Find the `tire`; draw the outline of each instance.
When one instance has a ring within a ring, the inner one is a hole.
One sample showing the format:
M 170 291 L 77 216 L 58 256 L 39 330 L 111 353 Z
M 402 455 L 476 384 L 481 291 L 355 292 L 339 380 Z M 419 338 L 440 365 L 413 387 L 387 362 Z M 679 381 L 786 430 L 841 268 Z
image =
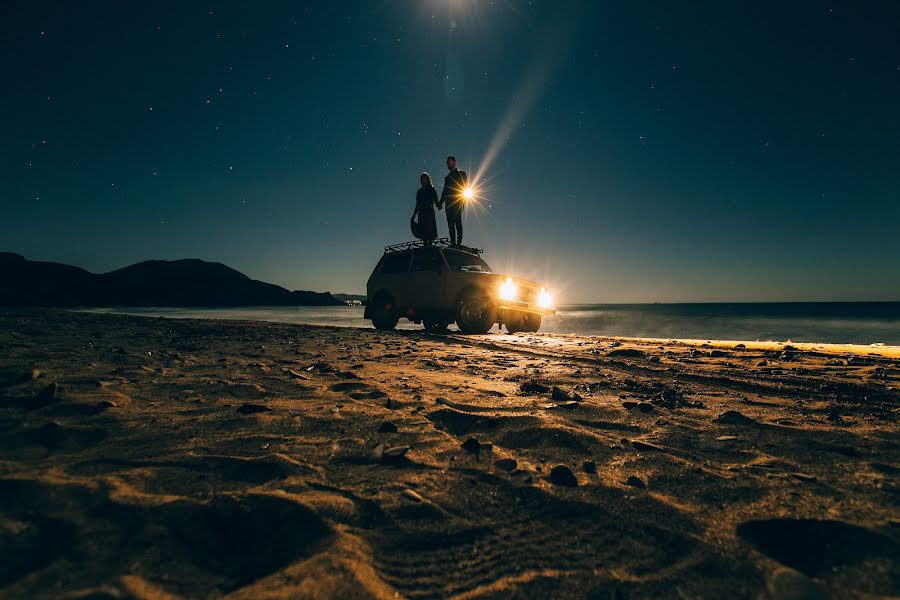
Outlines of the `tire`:
M 527 314 L 523 321 L 523 331 L 534 333 L 538 332 L 541 326 L 542 322 L 542 316 L 538 314 Z
M 533 333 L 538 331 L 541 325 L 542 315 L 532 314 L 524 314 L 520 318 L 505 324 L 508 332 L 512 334 L 519 332 L 528 332 Z
M 393 311 L 393 303 L 392 299 L 386 296 L 379 296 L 373 303 L 371 314 L 371 321 L 376 329 L 382 331 L 390 331 L 395 329 L 399 319 Z
M 466 293 L 459 301 L 457 305 L 457 317 L 456 322 L 461 332 L 465 334 L 483 334 L 488 332 L 496 321 L 496 308 L 491 298 L 481 291 Z
M 445 333 L 448 325 L 445 321 L 435 320 L 423 319 L 423 324 L 425 331 L 429 333 L 436 334 Z

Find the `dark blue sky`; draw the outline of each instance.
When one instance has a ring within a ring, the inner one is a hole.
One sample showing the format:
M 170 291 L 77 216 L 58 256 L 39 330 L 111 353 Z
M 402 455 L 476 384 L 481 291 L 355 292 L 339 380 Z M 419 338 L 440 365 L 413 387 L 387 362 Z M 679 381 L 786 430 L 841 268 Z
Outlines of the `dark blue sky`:
M 900 11 L 893 2 L 605 3 L 424 0 L 418 2 L 274 3 L 5 2 L 0 10 L 0 61 L 3 65 L 0 105 L 0 248 L 103 272 L 144 259 L 194 257 L 224 262 L 251 276 L 294 288 L 359 292 L 385 244 L 406 240 L 420 170 L 431 171 L 440 192 L 448 152 L 487 178 L 482 207 L 467 214 L 465 242 L 484 248 L 491 265 L 551 282 L 564 301 L 899 300 L 900 288 Z M 497 156 L 485 164 L 493 141 Z

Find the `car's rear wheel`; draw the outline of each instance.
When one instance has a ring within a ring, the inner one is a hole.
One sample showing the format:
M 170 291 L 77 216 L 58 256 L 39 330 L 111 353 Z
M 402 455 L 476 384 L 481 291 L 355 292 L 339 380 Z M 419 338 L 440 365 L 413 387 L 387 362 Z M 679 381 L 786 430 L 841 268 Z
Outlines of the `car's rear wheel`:
M 465 334 L 480 334 L 487 333 L 496 321 L 496 308 L 494 303 L 488 295 L 482 292 L 469 292 L 461 298 L 457 306 L 457 317 L 456 322 L 461 332 Z
M 371 320 L 375 328 L 379 330 L 386 331 L 394 330 L 399 320 L 395 313 L 392 299 L 386 296 L 379 296 L 373 302 L 371 309 Z

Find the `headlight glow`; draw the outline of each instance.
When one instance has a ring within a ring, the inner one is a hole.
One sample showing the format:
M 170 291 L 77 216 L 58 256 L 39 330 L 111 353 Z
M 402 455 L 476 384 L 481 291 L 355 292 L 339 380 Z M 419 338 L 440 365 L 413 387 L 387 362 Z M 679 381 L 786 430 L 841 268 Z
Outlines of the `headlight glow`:
M 499 288 L 499 297 L 503 300 L 515 300 L 518 294 L 518 288 L 511 278 L 506 278 Z
M 549 308 L 553 306 L 553 294 L 542 287 L 538 295 L 538 302 L 539 307 L 544 308 Z

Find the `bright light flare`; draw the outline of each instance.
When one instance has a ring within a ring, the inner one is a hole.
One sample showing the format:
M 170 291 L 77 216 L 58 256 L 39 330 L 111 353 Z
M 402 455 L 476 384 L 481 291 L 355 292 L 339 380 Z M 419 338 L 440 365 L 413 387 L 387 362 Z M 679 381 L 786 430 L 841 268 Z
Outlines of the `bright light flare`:
M 553 306 L 554 300 L 553 294 L 549 291 L 543 288 L 541 288 L 538 295 L 537 302 L 539 307 L 544 308 L 550 308 Z
M 507 301 L 515 300 L 518 295 L 518 286 L 513 282 L 511 278 L 507 277 L 501 285 L 499 289 L 499 296 L 501 300 L 509 300 Z
M 467 187 L 463 189 L 462 194 L 463 199 L 467 202 L 472 201 L 475 197 L 475 190 L 471 187 Z

